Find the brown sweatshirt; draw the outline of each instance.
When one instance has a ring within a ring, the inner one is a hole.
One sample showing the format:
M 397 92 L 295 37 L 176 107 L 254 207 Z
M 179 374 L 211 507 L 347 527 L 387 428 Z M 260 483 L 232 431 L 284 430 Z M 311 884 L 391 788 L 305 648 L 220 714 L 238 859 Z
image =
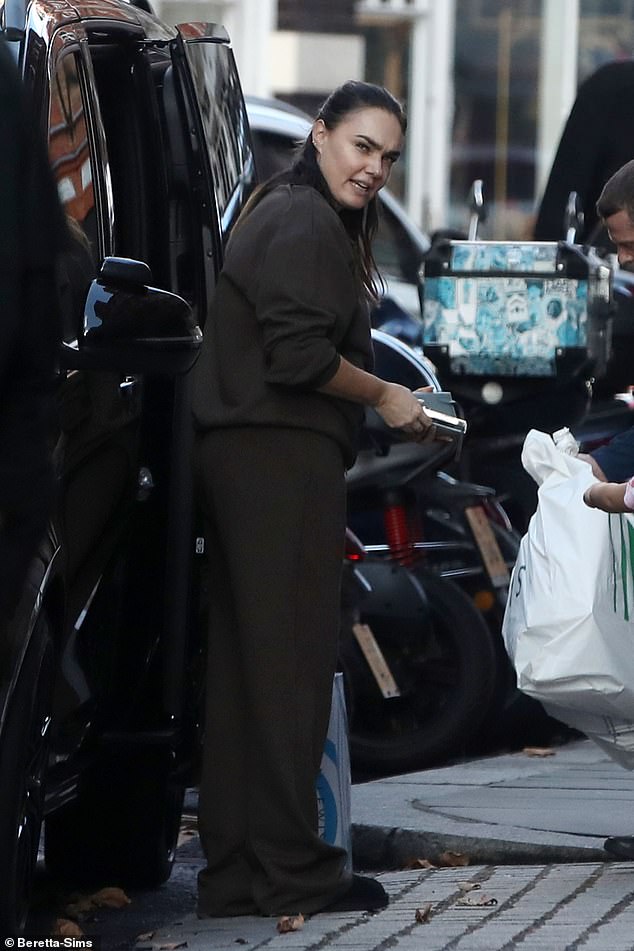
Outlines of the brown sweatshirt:
M 264 198 L 233 233 L 204 332 L 203 348 L 194 371 L 193 411 L 197 429 L 240 426 L 281 426 L 313 430 L 330 436 L 341 445 L 347 466 L 354 461 L 363 407 L 316 391 L 336 373 L 341 357 L 366 370 L 372 369 L 372 350 L 367 306 L 359 302 L 350 242 L 337 212 L 313 187 L 301 185 L 280 185 Z

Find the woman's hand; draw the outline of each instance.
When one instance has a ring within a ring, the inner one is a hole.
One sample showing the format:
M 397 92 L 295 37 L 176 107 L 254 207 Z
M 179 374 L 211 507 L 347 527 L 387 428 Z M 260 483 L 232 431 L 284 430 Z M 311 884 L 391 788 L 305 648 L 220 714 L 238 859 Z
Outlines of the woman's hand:
M 421 403 L 412 392 L 406 387 L 396 383 L 385 383 L 381 396 L 374 407 L 388 427 L 400 429 L 417 441 L 435 437 L 435 428 L 431 419 L 427 416 Z
M 342 357 L 339 366 L 333 377 L 319 388 L 319 392 L 371 406 L 377 411 L 388 427 L 399 429 L 411 439 L 417 441 L 435 438 L 436 428 L 425 412 L 422 404 L 408 388 L 399 384 L 388 382 L 368 372 L 354 366 Z M 430 391 L 432 387 L 423 387 L 422 392 Z

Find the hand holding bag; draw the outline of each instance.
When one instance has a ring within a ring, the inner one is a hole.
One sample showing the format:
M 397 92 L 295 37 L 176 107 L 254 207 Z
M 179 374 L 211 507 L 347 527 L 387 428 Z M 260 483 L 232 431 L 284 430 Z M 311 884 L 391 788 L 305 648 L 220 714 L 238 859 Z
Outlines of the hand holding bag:
M 531 429 L 525 440 L 521 461 L 539 485 L 538 506 L 520 546 L 518 557 L 512 574 L 502 633 L 506 648 L 515 667 L 519 689 L 543 703 L 548 713 L 589 736 L 626 767 L 634 769 L 634 519 L 628 515 L 610 515 L 584 505 L 583 492 L 596 480 L 588 463 L 558 451 L 550 436 Z

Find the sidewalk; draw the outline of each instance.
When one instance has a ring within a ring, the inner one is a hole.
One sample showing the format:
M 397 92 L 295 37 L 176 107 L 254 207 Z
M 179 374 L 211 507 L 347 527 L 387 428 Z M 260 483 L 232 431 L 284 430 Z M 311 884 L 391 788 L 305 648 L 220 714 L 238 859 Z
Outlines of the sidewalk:
M 300 931 L 278 935 L 274 919 L 254 918 L 199 920 L 192 914 L 138 943 L 137 948 L 185 947 L 191 951 L 234 951 L 237 946 L 260 951 L 330 951 L 383 951 L 388 948 L 408 951 L 510 951 L 516 947 L 545 951 L 634 951 L 634 863 L 609 862 L 601 843 L 609 834 L 634 834 L 634 778 L 586 740 L 555 748 L 555 755 L 540 759 L 520 753 L 492 757 L 353 786 L 352 806 L 356 868 L 376 869 L 392 900 L 388 908 L 376 914 L 319 914 L 306 921 Z M 402 870 L 414 860 L 438 862 L 441 852 L 459 852 L 468 866 Z M 174 875 L 200 861 L 197 840 L 180 849 Z
M 517 753 L 501 755 L 352 786 L 355 866 L 365 869 L 400 868 L 411 856 L 431 857 L 447 849 L 467 853 L 472 863 L 508 864 L 599 861 L 607 859 L 601 844 L 608 835 L 634 834 L 634 775 L 615 763 L 594 744 L 582 739 L 553 749 L 555 755 L 539 758 Z

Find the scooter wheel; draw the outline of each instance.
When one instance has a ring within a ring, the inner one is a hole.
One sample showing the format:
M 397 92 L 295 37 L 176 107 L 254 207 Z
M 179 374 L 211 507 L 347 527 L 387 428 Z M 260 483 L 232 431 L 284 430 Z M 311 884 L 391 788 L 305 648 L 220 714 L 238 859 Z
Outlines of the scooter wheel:
M 433 574 L 420 573 L 414 580 L 421 595 L 422 610 L 412 612 L 408 617 L 373 604 L 361 608 L 361 621 L 369 625 L 401 695 L 385 699 L 355 638 L 343 638 L 340 658 L 349 706 L 349 737 L 351 761 L 355 769 L 386 772 L 425 768 L 462 752 L 467 742 L 478 729 L 491 702 L 496 661 L 492 636 L 487 624 L 468 596 L 454 583 Z

